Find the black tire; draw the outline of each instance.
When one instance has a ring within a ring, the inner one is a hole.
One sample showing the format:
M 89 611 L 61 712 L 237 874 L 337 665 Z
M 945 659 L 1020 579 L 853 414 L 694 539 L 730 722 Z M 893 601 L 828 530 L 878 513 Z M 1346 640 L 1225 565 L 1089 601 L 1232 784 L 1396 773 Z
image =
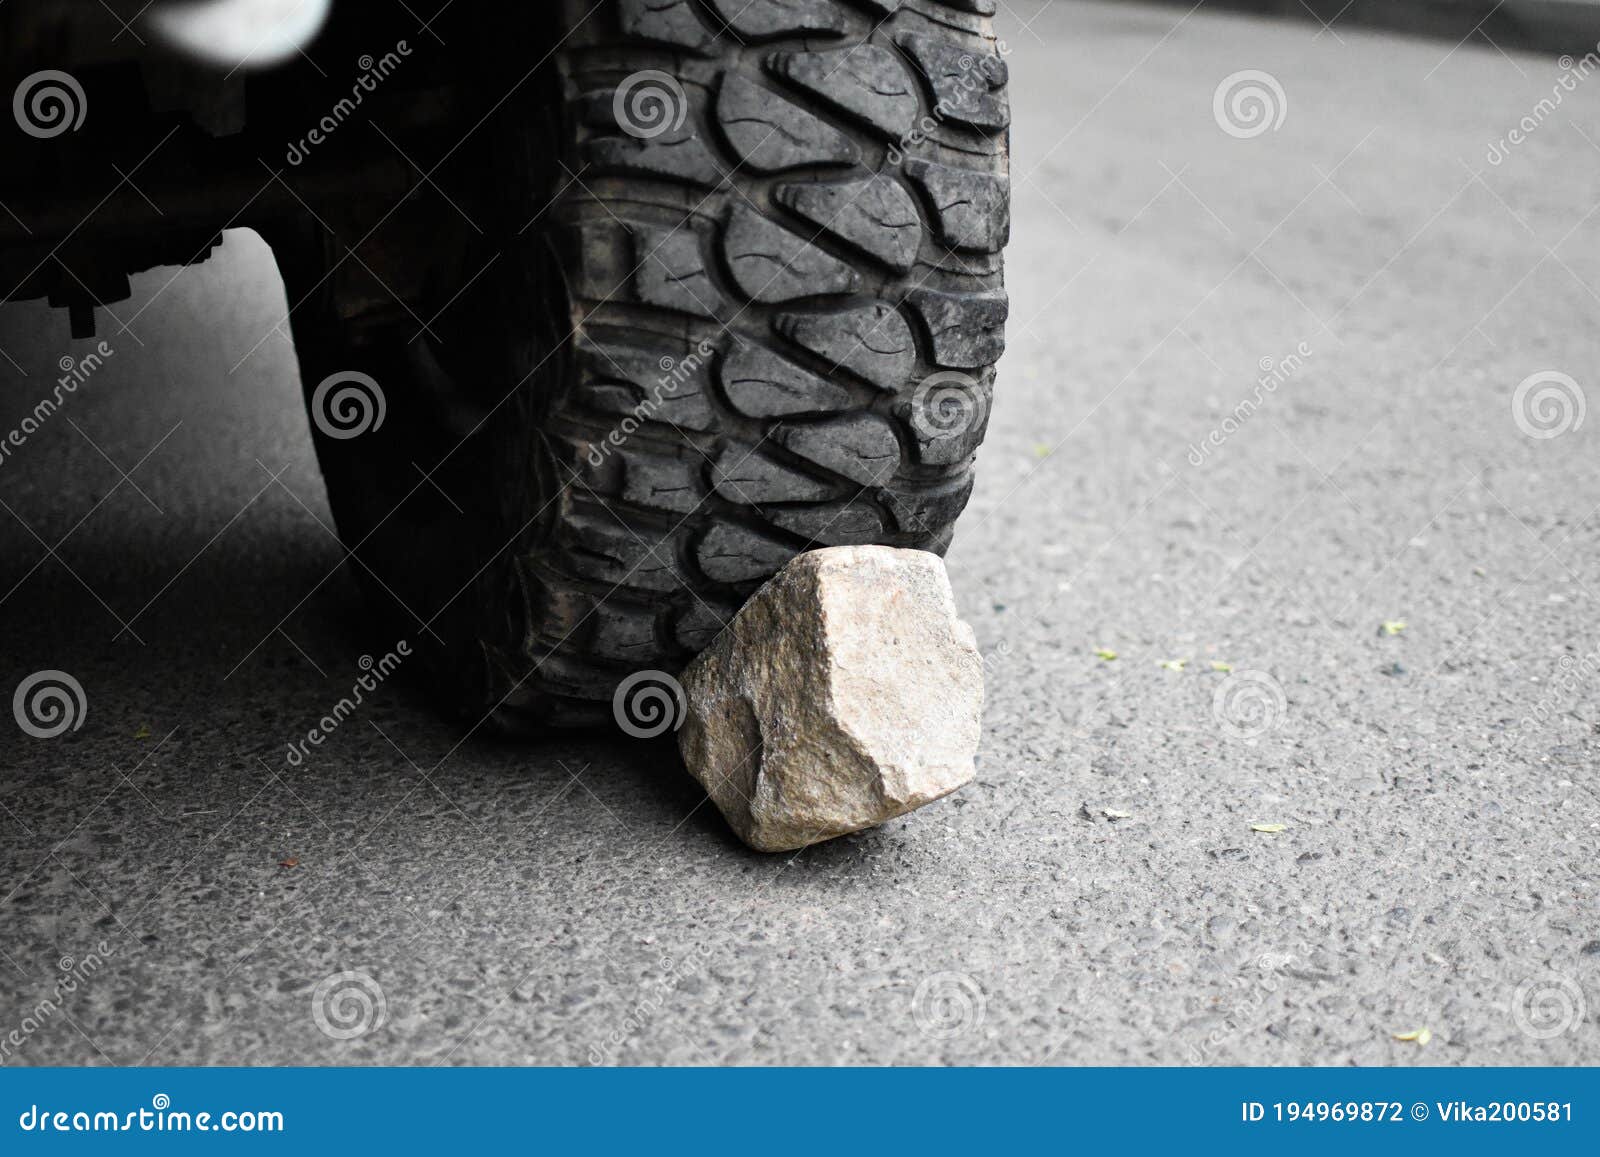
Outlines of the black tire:
M 971 490 L 1007 314 L 1000 255 L 1009 230 L 1007 67 L 990 29 L 991 0 L 609 0 L 587 17 L 588 2 L 563 0 L 557 69 L 560 121 L 524 132 L 521 216 L 540 215 L 515 261 L 522 289 L 496 289 L 511 360 L 495 370 L 450 365 L 413 341 L 403 356 L 370 342 L 361 364 L 408 385 L 388 402 L 413 414 L 356 443 L 318 439 L 337 517 L 372 593 L 435 641 L 440 680 L 466 718 L 517 731 L 604 720 L 618 682 L 638 669 L 676 670 L 710 641 L 751 593 L 794 554 L 819 545 L 878 543 L 943 552 Z M 351 355 L 304 324 L 297 329 L 308 391 Z M 467 451 L 435 416 L 442 379 L 452 406 L 481 414 Z M 438 465 L 454 513 L 393 477 L 429 470 Z M 563 165 L 537 184 L 548 131 Z M 538 86 L 528 86 L 525 124 L 537 124 Z M 388 513 L 402 495 L 428 512 Z

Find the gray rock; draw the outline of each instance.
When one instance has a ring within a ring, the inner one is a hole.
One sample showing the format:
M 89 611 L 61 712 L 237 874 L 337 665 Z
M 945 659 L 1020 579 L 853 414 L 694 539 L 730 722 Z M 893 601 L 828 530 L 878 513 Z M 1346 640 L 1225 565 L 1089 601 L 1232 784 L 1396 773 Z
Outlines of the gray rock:
M 791 850 L 883 823 L 955 791 L 973 779 L 983 697 L 982 665 L 971 628 L 958 619 L 943 560 L 929 553 L 872 546 L 823 549 L 796 557 L 749 601 L 726 630 L 683 674 L 687 713 L 678 738 L 685 763 L 741 838 L 757 851 Z

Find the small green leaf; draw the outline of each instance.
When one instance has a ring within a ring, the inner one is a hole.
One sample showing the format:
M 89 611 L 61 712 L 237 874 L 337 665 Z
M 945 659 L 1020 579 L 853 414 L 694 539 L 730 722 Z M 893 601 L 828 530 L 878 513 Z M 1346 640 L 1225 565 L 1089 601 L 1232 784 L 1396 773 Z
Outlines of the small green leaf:
M 1414 1043 L 1420 1046 L 1426 1046 L 1432 1039 L 1431 1029 L 1424 1027 L 1418 1029 L 1392 1034 L 1394 1040 L 1401 1042 Z
M 1162 662 L 1160 665 L 1163 669 L 1180 672 L 1184 670 L 1189 661 L 1187 658 L 1176 658 Z
M 1049 444 L 1043 443 L 1036 443 L 1033 447 L 1033 452 L 1035 457 L 1042 460 L 1047 458 L 1052 454 L 1053 449 Z
M 1386 636 L 1392 637 L 1400 635 L 1407 629 L 1408 625 L 1404 620 L 1386 620 L 1381 625 L 1381 632 Z
M 1225 673 L 1229 673 L 1233 672 L 1234 668 L 1231 664 L 1220 661 L 1212 661 L 1209 665 L 1211 670 L 1215 672 Z
M 1277 834 L 1285 831 L 1287 825 L 1280 823 L 1254 823 L 1250 825 L 1252 831 L 1265 834 Z
M 134 738 L 139 740 L 148 739 L 151 735 L 151 731 L 148 724 L 141 724 L 134 734 Z
M 1094 653 L 1100 659 L 1107 662 L 1115 661 L 1118 657 L 1118 653 L 1113 650 L 1105 648 L 1098 648 Z

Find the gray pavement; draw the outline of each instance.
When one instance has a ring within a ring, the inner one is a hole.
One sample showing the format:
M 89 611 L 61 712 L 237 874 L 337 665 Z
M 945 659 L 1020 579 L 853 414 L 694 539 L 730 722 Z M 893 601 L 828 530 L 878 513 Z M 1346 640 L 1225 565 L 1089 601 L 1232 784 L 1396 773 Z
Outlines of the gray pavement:
M 732 840 L 665 746 L 576 739 L 528 747 L 462 742 L 396 682 L 299 768 L 283 752 L 350 687 L 367 646 L 318 481 L 269 254 L 254 236 L 234 234 L 210 265 L 141 276 L 106 365 L 0 467 L 0 616 L 5 694 L 41 668 L 70 672 L 89 704 L 82 729 L 52 740 L 0 737 L 0 1059 L 7 1063 L 1592 1063 L 1600 1061 L 1600 627 L 1600 416 L 1546 439 L 1524 433 L 1577 415 L 1512 409 L 1519 382 L 1551 370 L 1600 401 L 1600 79 L 1583 82 L 1498 166 L 1485 154 L 1557 84 L 1555 60 L 1166 8 L 1011 1 L 1003 12 L 1015 101 L 1013 324 L 976 496 L 949 561 L 958 596 L 990 663 L 990 698 L 978 783 L 920 815 L 789 858 L 752 855 Z M 71 354 L 64 314 L 27 304 L 0 309 L 4 405 L 2 427 L 16 426 Z M 1278 129 L 1240 140 L 1218 127 L 1212 100 L 1222 78 L 1249 68 L 1276 78 L 1288 110 Z M 1259 389 L 1266 358 L 1283 380 Z

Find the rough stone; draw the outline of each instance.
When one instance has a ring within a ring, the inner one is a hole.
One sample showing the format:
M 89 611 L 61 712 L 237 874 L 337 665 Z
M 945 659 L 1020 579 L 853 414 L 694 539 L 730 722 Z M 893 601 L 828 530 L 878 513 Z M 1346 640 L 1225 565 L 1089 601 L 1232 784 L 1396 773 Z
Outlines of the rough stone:
M 757 851 L 788 851 L 883 823 L 952 793 L 973 779 L 983 700 L 983 668 L 971 628 L 959 619 L 943 561 L 930 553 L 873 546 L 846 546 L 799 555 L 751 599 L 717 640 L 682 676 L 688 709 L 678 741 L 687 766 L 740 837 Z

